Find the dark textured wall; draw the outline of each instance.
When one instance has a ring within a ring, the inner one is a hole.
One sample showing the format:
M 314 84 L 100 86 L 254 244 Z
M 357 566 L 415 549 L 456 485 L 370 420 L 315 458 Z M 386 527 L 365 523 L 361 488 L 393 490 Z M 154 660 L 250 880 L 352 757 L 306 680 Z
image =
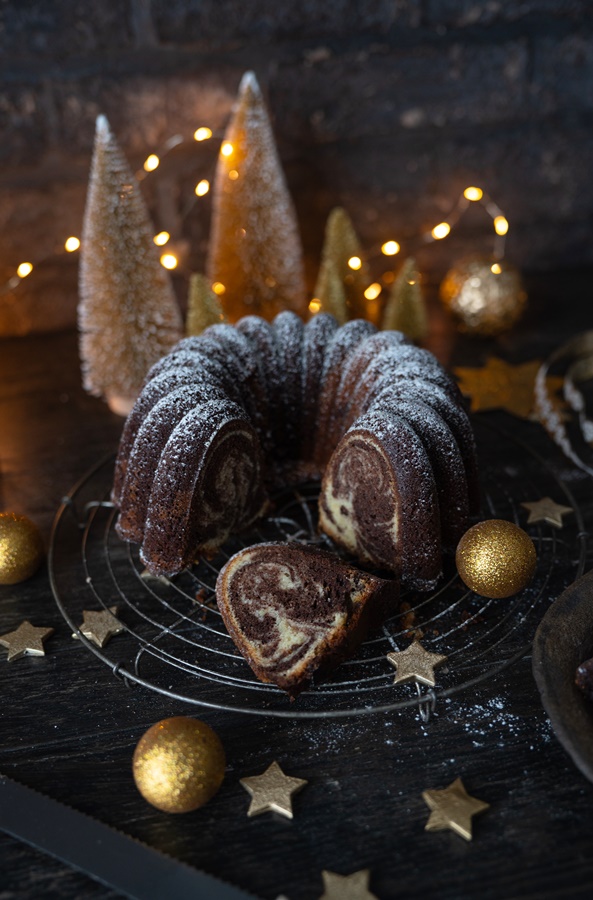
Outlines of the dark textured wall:
M 71 0 L 0 0 L 0 277 L 24 258 L 51 255 L 69 233 L 80 234 L 95 117 L 104 111 L 134 166 L 174 132 L 189 136 L 200 123 L 222 130 L 243 70 L 254 68 L 264 89 L 302 226 L 310 281 L 314 277 L 325 215 L 338 202 L 348 208 L 368 249 L 389 237 L 412 240 L 443 217 L 466 184 L 479 183 L 501 205 L 511 221 L 507 255 L 526 270 L 593 263 L 593 168 L 590 161 L 593 132 L 593 3 L 582 0 L 245 0 L 103 0 L 95 4 Z M 174 152 L 145 185 L 157 228 L 168 227 L 187 244 L 191 268 L 203 268 L 210 199 L 188 208 L 193 183 L 212 174 L 216 147 L 190 143 Z M 0 299 L 0 317 L 18 332 L 36 324 L 57 327 L 72 320 L 75 298 L 76 260 L 63 257 L 46 264 L 31 283 Z M 470 247 L 488 247 L 490 221 L 474 209 L 450 240 L 420 250 L 421 268 L 436 275 Z

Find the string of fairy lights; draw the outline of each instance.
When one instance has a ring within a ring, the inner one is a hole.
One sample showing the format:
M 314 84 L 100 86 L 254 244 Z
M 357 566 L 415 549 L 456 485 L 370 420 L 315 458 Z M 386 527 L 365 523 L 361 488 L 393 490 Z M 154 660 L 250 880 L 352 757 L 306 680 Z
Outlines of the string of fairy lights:
M 447 217 L 419 237 L 422 243 L 429 243 L 446 239 L 450 234 L 470 205 L 480 203 L 492 220 L 495 238 L 491 269 L 494 274 L 500 274 L 502 270 L 501 262 L 504 257 L 506 235 L 509 230 L 509 222 L 499 207 L 479 186 L 466 187 Z M 142 166 L 136 173 L 137 180 L 141 181 L 158 169 L 165 157 L 181 144 L 191 140 L 199 144 L 217 138 L 208 126 L 201 125 L 195 130 L 191 139 L 178 135 L 171 136 L 158 150 L 147 155 Z M 0 293 L 12 292 L 44 262 L 57 254 L 46 254 L 34 262 L 27 260 L 20 262 L 1 289 Z M 173 271 L 180 265 L 179 255 L 167 246 L 172 238 L 168 231 L 162 230 L 153 236 L 154 244 L 161 249 L 160 262 L 165 269 Z M 365 289 L 364 296 L 369 301 L 375 301 L 383 291 L 383 286 L 393 282 L 396 273 L 387 270 L 382 277 L 383 284 L 374 281 Z M 389 237 L 378 247 L 371 250 L 368 256 L 379 255 L 388 258 L 397 256 L 401 251 L 401 243 Z M 211 186 L 210 179 L 202 178 L 194 186 L 192 205 L 209 193 Z M 70 254 L 79 251 L 81 244 L 80 238 L 71 234 L 63 242 L 63 252 Z M 230 142 L 223 140 L 220 147 L 220 155 L 228 158 L 232 156 L 234 148 Z M 358 256 L 352 256 L 348 261 L 348 266 L 354 271 L 361 269 L 364 261 Z M 314 297 L 309 304 L 309 311 L 314 314 L 321 308 L 321 302 Z M 225 292 L 225 285 L 215 281 L 211 286 L 215 293 L 220 295 Z M 239 172 L 232 167 L 227 173 L 231 180 L 239 179 Z

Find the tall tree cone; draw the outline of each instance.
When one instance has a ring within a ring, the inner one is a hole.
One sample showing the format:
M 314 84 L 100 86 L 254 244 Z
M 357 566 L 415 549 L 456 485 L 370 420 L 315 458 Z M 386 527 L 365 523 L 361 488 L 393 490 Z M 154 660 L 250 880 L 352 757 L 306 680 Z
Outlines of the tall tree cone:
M 351 218 L 343 208 L 337 207 L 330 212 L 326 225 L 320 274 L 323 270 L 327 259 L 332 260 L 337 274 L 343 284 L 349 311 L 349 318 L 366 318 L 366 304 L 364 293 L 370 282 L 370 277 L 359 240 L 356 234 Z M 319 297 L 317 285 L 314 294 Z M 359 268 L 352 267 L 357 265 L 360 260 Z
M 137 182 L 110 130 L 106 116 L 97 117 L 95 142 L 82 233 L 79 285 L 80 296 L 78 314 L 84 387 L 91 394 L 104 397 L 114 412 L 124 415 L 129 412 L 149 368 L 182 337 L 182 321 L 169 276 L 161 265 L 153 239 L 154 231 Z
M 218 297 L 211 288 L 208 280 L 203 274 L 195 273 L 190 276 L 186 328 L 186 336 L 196 336 L 200 334 L 208 327 L 225 321 L 225 316 Z
M 348 321 L 348 310 L 345 290 L 343 282 L 338 273 L 334 260 L 330 257 L 326 257 L 321 264 L 315 290 L 315 298 L 321 302 L 321 311 L 333 315 L 341 326 Z
M 383 319 L 383 329 L 391 329 L 401 331 L 413 341 L 421 341 L 426 337 L 428 330 L 428 318 L 419 276 L 414 259 L 408 258 L 404 263 L 390 291 L 385 307 Z
M 247 71 L 241 82 L 236 106 L 221 146 L 215 179 L 213 199 L 212 224 L 207 272 L 211 283 L 219 283 L 222 306 L 230 321 L 234 322 L 243 315 L 251 313 L 270 319 L 284 309 L 291 309 L 305 316 L 307 309 L 301 242 L 295 213 L 278 156 L 269 119 L 255 75 Z

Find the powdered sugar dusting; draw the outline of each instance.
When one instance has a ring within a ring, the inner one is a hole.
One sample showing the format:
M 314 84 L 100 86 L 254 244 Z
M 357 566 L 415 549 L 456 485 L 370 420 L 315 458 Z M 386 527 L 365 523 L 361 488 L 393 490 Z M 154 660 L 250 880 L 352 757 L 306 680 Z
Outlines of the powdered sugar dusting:
M 237 327 L 224 324 L 211 325 L 201 335 L 180 341 L 168 356 L 156 363 L 127 425 L 118 460 L 116 485 L 124 478 L 128 459 L 143 476 L 157 472 L 146 515 L 148 521 L 159 522 L 167 513 L 166 509 L 153 510 L 153 499 L 166 497 L 178 504 L 177 480 L 195 462 L 198 448 L 214 444 L 219 429 L 244 420 L 253 448 L 256 435 L 265 454 L 264 477 L 268 486 L 302 476 L 318 477 L 327 465 L 324 490 L 329 518 L 321 520 L 324 528 L 338 509 L 341 523 L 349 522 L 358 536 L 350 549 L 363 560 L 372 560 L 396 572 L 402 571 L 411 584 L 427 589 L 440 572 L 440 545 L 452 545 L 466 524 L 468 508 L 460 451 L 471 458 L 471 429 L 462 407 L 456 404 L 452 380 L 432 355 L 409 344 L 400 333 L 378 334 L 371 323 L 357 319 L 340 328 L 330 316 L 320 316 L 304 326 L 298 315 L 284 310 L 271 325 L 256 316 L 244 318 Z M 379 496 L 368 506 L 377 479 L 373 473 L 364 475 L 361 440 L 373 448 L 372 460 L 383 465 L 394 490 L 390 508 L 378 515 Z M 114 488 L 114 501 L 120 503 L 124 527 L 133 507 L 143 509 L 134 492 L 135 476 L 131 475 L 121 497 Z M 396 540 L 398 547 L 396 556 L 370 555 L 369 547 Z M 193 496 L 197 473 L 182 497 L 197 512 L 201 505 Z M 330 455 L 338 468 L 329 479 L 327 462 Z M 130 538 L 142 532 L 142 522 L 129 531 Z M 355 411 L 362 411 L 348 432 L 347 425 Z M 438 515 L 439 503 L 444 509 L 442 535 Z M 333 485 L 341 499 L 330 503 Z M 366 486 L 361 493 L 356 486 L 356 478 Z M 348 441 L 351 434 L 357 434 L 351 448 Z M 439 490 L 435 485 L 434 472 L 438 472 Z M 167 487 L 158 489 L 157 478 Z

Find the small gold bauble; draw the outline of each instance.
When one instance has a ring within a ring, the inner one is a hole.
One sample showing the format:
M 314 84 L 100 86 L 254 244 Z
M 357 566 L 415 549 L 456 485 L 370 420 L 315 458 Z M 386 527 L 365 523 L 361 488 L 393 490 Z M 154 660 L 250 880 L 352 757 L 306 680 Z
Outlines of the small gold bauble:
M 460 262 L 448 271 L 440 287 L 440 295 L 443 303 L 459 321 L 461 330 L 470 333 L 488 336 L 496 335 L 511 328 L 520 317 L 524 309 L 527 297 L 522 287 L 519 271 L 504 260 L 497 261 L 492 258 L 474 257 Z
M 494 519 L 479 523 L 468 530 L 460 540 L 456 553 L 456 563 L 459 574 L 466 586 L 478 594 L 487 598 L 498 599 L 509 597 L 517 593 L 527 585 L 533 576 L 536 565 L 536 551 L 533 543 L 525 531 L 512 523 L 504 520 Z
M 218 790 L 223 781 L 226 763 L 224 749 L 216 733 L 205 722 L 182 716 L 162 720 L 152 726 L 142 737 L 138 743 L 133 756 L 133 774 L 136 785 L 143 797 L 156 808 L 171 813 L 180 813 L 192 811 L 205 804 Z
M 7 585 L 17 584 L 29 578 L 36 572 L 44 557 L 44 550 L 42 538 L 36 525 L 24 515 L 20 515 L 13 512 L 0 513 L 0 584 Z

